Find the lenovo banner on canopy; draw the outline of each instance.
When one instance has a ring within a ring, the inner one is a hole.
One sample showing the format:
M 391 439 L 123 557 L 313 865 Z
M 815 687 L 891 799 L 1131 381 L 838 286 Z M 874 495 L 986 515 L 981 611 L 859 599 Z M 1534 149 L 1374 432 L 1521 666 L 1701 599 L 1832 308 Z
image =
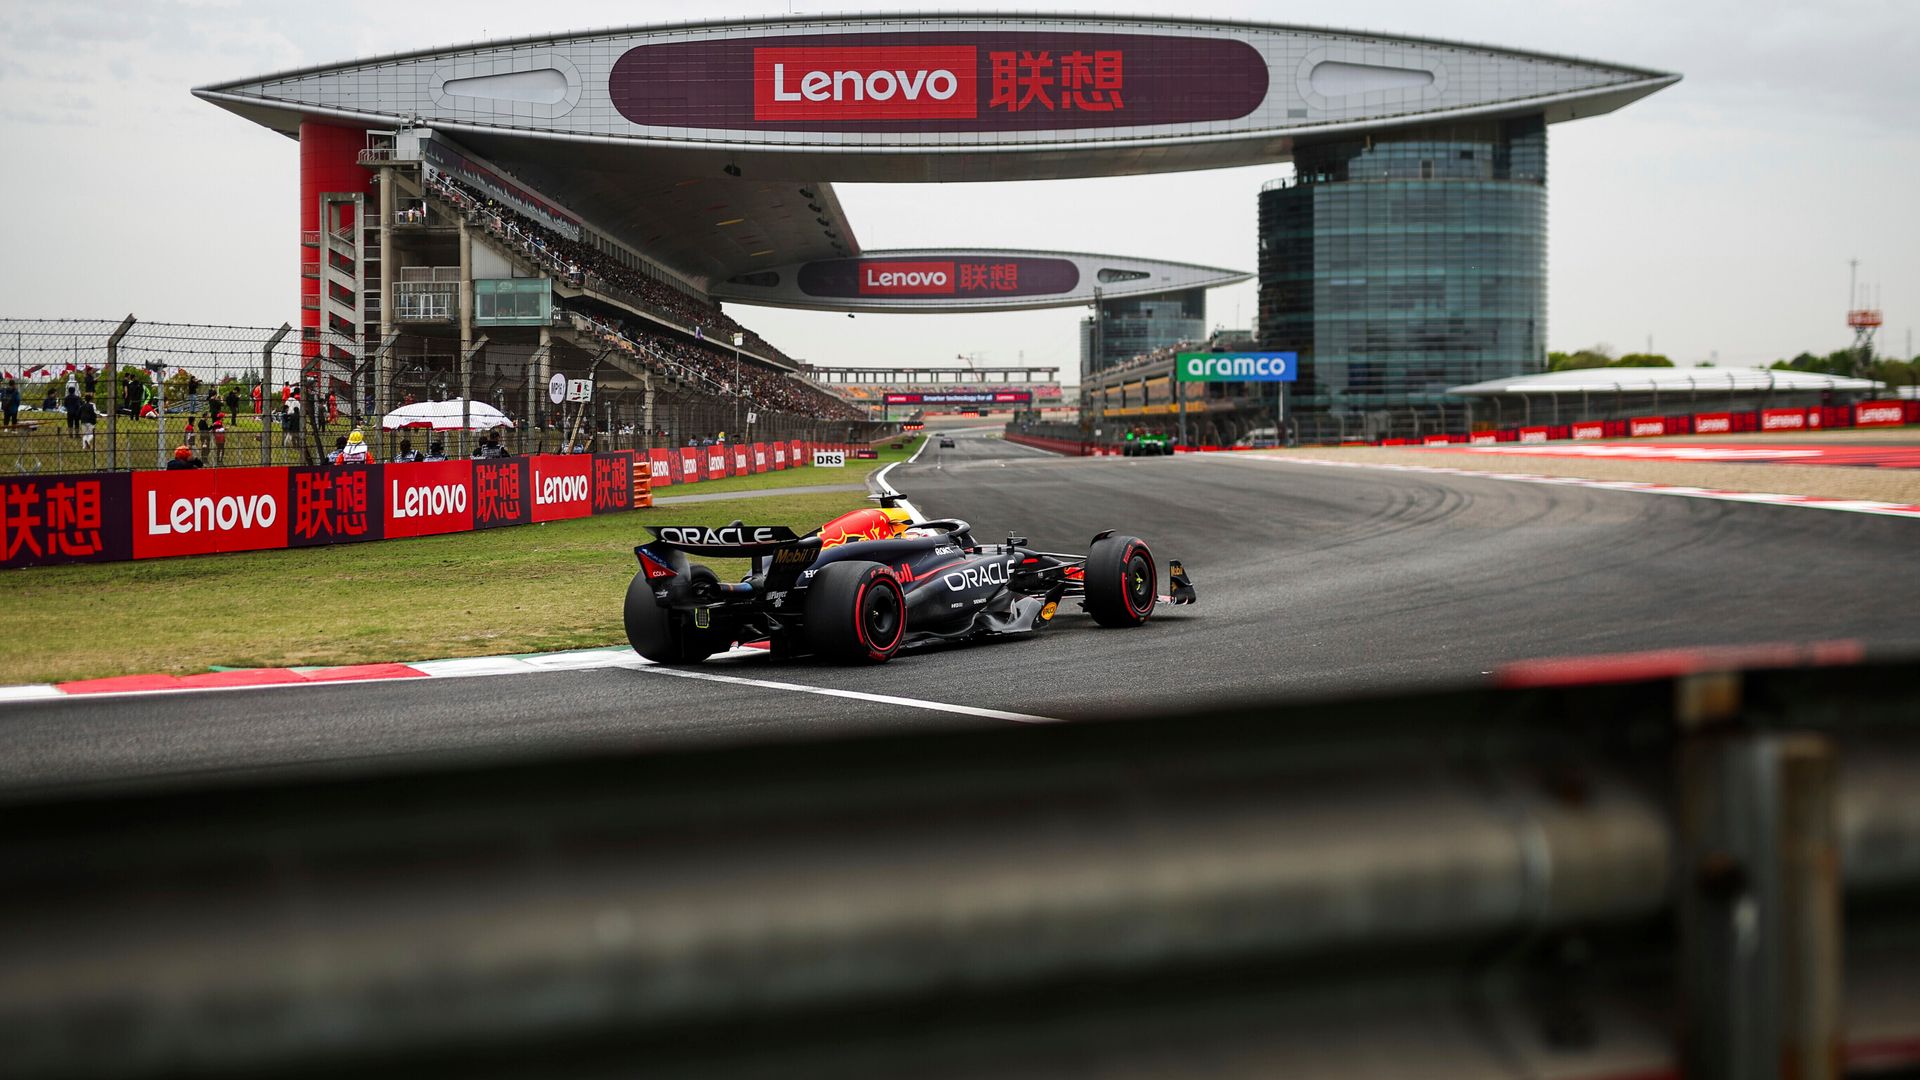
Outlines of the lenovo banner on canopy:
M 1198 125 L 1238 119 L 1256 110 L 1268 96 L 1268 63 L 1259 51 L 1245 42 L 1228 37 L 1048 30 L 984 29 L 737 37 L 642 45 L 628 50 L 613 64 L 607 88 L 614 106 L 628 121 L 645 127 L 824 132 L 1032 132 L 1162 125 Z
M 960 298 L 1034 296 L 1072 293 L 1080 283 L 1080 271 L 1073 259 L 1011 255 L 959 255 L 948 257 L 901 259 L 866 258 L 816 261 L 803 264 L 796 275 L 799 290 L 812 297 L 923 297 Z

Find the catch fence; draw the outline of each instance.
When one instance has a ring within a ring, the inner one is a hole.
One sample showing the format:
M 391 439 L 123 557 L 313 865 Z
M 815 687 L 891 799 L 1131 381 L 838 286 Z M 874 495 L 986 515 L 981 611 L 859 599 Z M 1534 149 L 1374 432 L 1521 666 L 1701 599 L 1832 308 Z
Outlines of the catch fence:
M 489 405 L 508 418 L 502 441 L 515 454 L 680 447 L 722 437 L 729 441 L 872 442 L 892 429 L 881 423 L 836 421 L 774 410 L 752 400 L 664 378 L 643 382 L 616 374 L 587 355 L 501 343 L 480 350 L 465 373 L 456 343 L 444 337 L 398 333 L 386 344 L 385 393 L 376 384 L 375 350 L 350 340 L 309 341 L 291 327 L 150 322 L 128 318 L 0 319 L 0 392 L 9 406 L 0 420 L 0 475 L 72 473 L 164 468 L 181 447 L 207 467 L 320 464 L 354 428 L 363 428 L 377 460 L 393 460 L 403 441 L 422 454 L 437 440 L 450 458 L 468 455 L 482 433 L 381 428 L 376 408 L 459 399 L 466 377 L 474 405 Z M 554 405 L 540 376 L 557 373 L 581 379 L 599 373 L 593 401 Z

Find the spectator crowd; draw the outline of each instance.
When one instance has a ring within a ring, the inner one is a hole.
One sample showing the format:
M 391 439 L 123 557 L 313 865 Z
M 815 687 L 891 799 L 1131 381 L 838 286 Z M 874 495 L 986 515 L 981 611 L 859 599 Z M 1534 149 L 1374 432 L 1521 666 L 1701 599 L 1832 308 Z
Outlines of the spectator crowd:
M 745 348 L 795 366 L 797 362 L 727 315 L 717 304 L 693 295 L 556 232 L 443 172 L 429 178 L 429 189 L 518 252 L 573 285 L 607 293 L 709 337 L 730 343 L 735 332 L 742 334 Z
M 718 395 L 731 396 L 735 394 L 736 358 L 730 350 L 652 333 L 635 321 L 618 321 L 574 311 L 568 313 L 608 343 L 626 350 L 644 353 L 657 368 Z M 832 421 L 866 420 L 865 412 L 795 376 L 777 372 L 743 356 L 736 361 L 740 388 L 757 408 Z

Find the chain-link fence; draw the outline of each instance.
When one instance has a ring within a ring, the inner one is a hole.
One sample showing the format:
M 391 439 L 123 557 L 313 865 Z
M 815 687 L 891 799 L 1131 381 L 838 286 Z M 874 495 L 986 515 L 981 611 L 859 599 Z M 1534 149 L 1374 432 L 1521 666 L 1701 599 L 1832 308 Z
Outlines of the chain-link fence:
M 268 431 L 281 399 L 268 380 L 297 380 L 301 369 L 299 339 L 276 328 L 134 321 L 111 319 L 0 319 L 0 472 L 69 472 L 164 467 L 180 447 L 209 465 L 259 465 L 269 454 L 268 443 L 289 433 Z
M 501 415 L 502 444 L 513 453 L 672 447 L 724 437 L 726 441 L 802 439 L 866 442 L 881 438 L 897 425 L 823 418 L 769 408 L 746 389 L 737 396 L 710 381 L 634 375 L 634 365 L 602 364 L 607 351 L 511 342 L 489 343 L 471 353 L 471 371 L 464 371 L 458 340 L 443 336 L 395 334 L 382 350 L 326 341 L 325 359 L 292 328 L 149 322 L 129 319 L 0 319 L 0 473 L 42 473 L 163 468 L 178 455 L 208 467 L 322 462 L 354 428 L 362 428 L 377 460 L 390 460 L 403 449 L 456 456 L 470 452 L 482 433 L 380 426 L 377 404 L 391 410 L 471 396 L 472 407 L 490 406 Z M 554 374 L 595 380 L 594 397 L 587 403 L 552 403 L 545 380 Z

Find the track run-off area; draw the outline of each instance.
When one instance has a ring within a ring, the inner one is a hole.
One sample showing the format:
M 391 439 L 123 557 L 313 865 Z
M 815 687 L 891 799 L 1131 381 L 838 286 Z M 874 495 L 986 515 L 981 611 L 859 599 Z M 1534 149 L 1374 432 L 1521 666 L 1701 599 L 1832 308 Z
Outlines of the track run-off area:
M 151 695 L 73 697 L 0 703 L 0 793 L 78 784 L 192 780 L 262 771 L 336 773 L 547 757 L 603 749 L 661 748 L 951 726 L 1087 720 L 1240 701 L 1347 695 L 1426 684 L 1470 683 L 1513 663 L 1547 658 L 1709 646 L 1852 641 L 1873 652 L 1920 645 L 1920 604 L 1896 583 L 1912 580 L 1920 520 L 1512 479 L 1445 470 L 1342 467 L 1260 454 L 1069 458 L 1005 442 L 994 428 L 953 426 L 954 449 L 928 448 L 887 475 L 925 516 L 965 518 L 983 543 L 1018 534 L 1043 550 L 1082 551 L 1105 528 L 1146 538 L 1161 561 L 1182 560 L 1200 592 L 1198 606 L 1161 609 L 1140 629 L 1104 630 L 1069 605 L 1050 628 L 1029 637 L 911 651 L 880 667 L 848 669 L 741 649 L 694 668 L 658 669 L 621 648 L 552 661 L 472 662 L 437 677 Z

